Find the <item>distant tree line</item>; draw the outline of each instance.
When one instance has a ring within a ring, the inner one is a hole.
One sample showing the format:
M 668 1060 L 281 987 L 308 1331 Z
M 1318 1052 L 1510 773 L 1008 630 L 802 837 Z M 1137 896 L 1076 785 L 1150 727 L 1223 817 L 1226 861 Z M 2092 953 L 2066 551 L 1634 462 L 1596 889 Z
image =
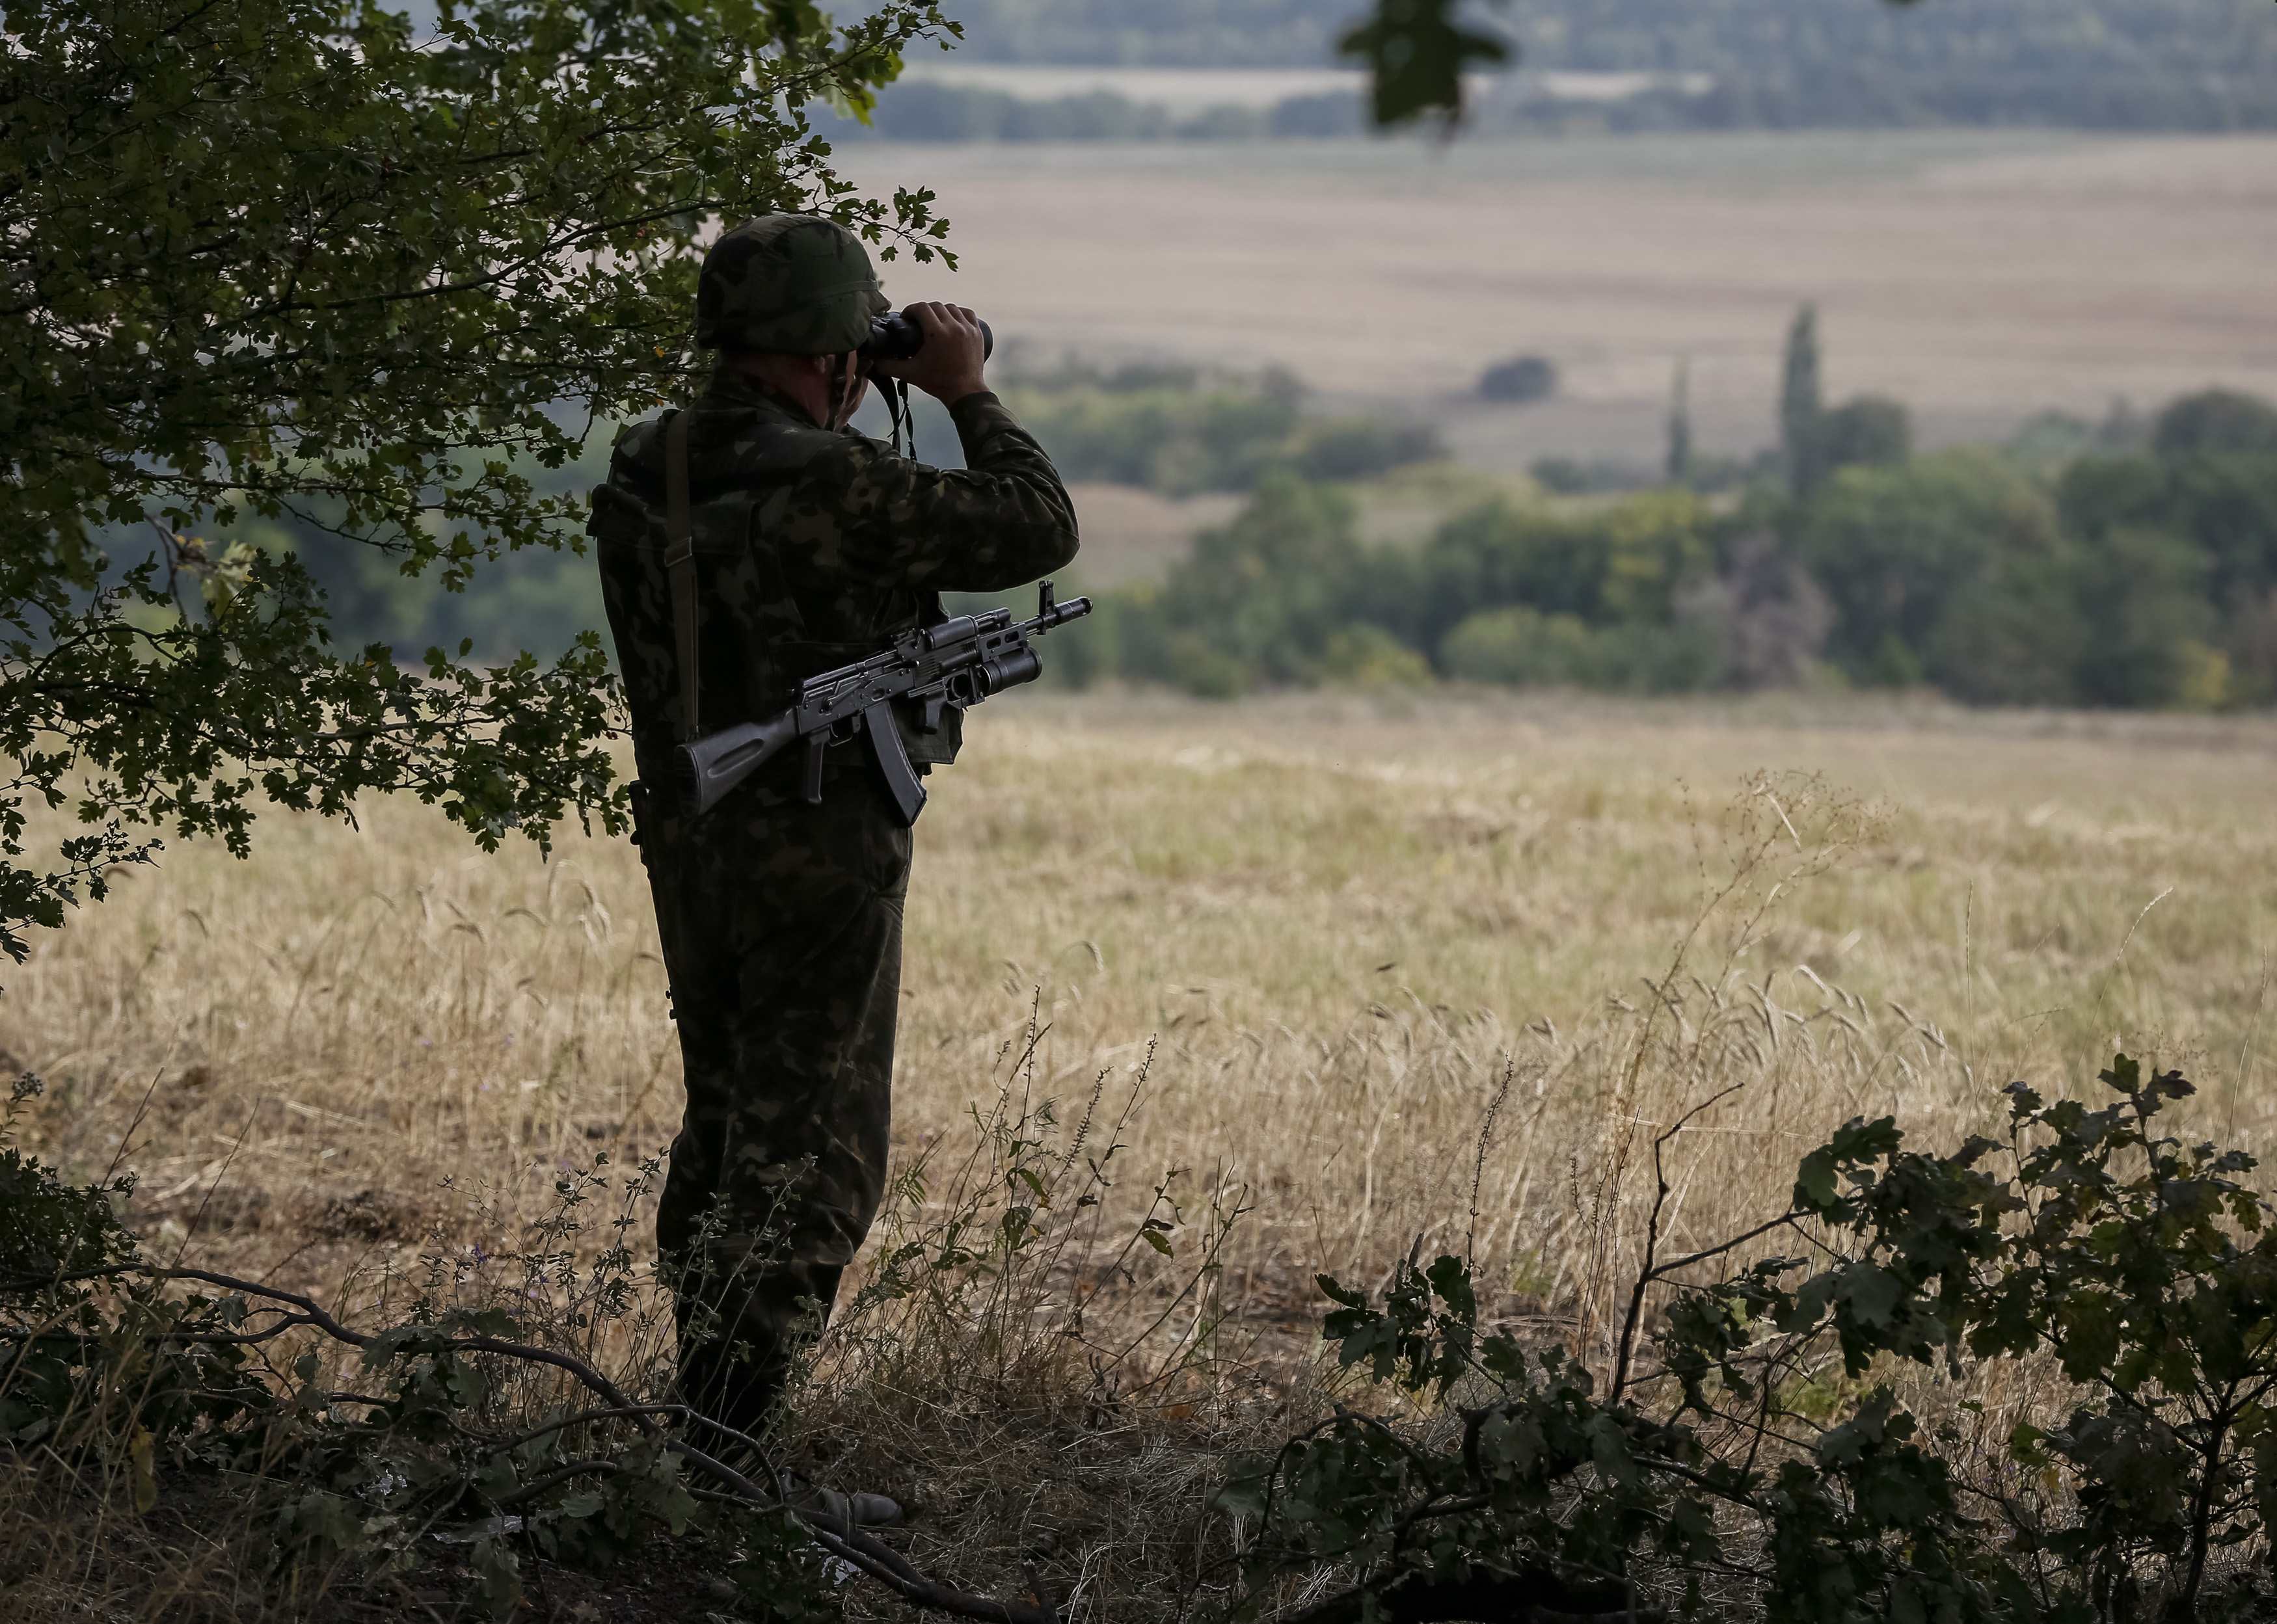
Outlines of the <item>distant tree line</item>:
M 1544 499 L 1492 501 L 1451 518 L 1418 546 L 1363 542 L 1356 487 L 1444 451 L 1428 425 L 1317 414 L 1293 377 L 1230 377 L 1174 366 L 1032 368 L 1003 387 L 1070 478 L 1188 493 L 1251 492 L 1250 503 L 1158 583 L 1101 595 L 1099 615 L 1052 653 L 1054 680 L 1161 682 L 1213 697 L 1286 686 L 1458 680 L 1651 694 L 1797 687 L 1932 687 L 1970 703 L 2220 709 L 2277 703 L 2277 406 L 2231 391 L 2193 393 L 2145 420 L 2120 407 L 2102 422 L 2043 413 L 2004 444 L 1916 453 L 1905 406 L 1880 397 L 1821 401 L 1816 315 L 1806 309 L 1790 330 L 1779 444 L 1747 460 L 1694 455 L 1681 383 L 1672 398 L 1667 465 L 1537 463 Z M 342 641 L 382 641 L 408 656 L 467 642 L 479 654 L 563 648 L 601 618 L 590 560 L 535 549 L 499 558 L 482 591 L 449 593 L 369 550 L 328 547 L 291 522 L 248 526 L 233 538 L 299 554 L 325 592 Z M 598 440 L 580 463 L 534 472 L 539 489 L 573 497 L 598 477 L 606 453 Z M 956 438 L 943 415 L 918 420 L 920 455 L 954 463 Z
M 2277 128 L 2277 8 L 2262 0 L 1949 0 L 1907 8 L 1815 0 L 1529 0 L 1511 19 L 1526 66 L 1537 69 L 1706 76 L 1705 91 L 1667 84 L 1613 102 L 1508 92 L 1489 95 L 1474 119 L 1478 129 L 1884 127 L 1930 125 L 2047 125 L 2104 129 L 2231 130 Z M 1355 7 L 1321 6 L 1316 0 L 1163 0 L 1138 10 L 1106 0 L 971 0 L 963 57 L 1059 65 L 1315 67 L 1334 60 L 1334 40 Z M 1042 140 L 1302 137 L 1356 133 L 1367 121 L 1360 95 L 1299 97 L 1265 110 L 1230 107 L 1182 118 L 1110 94 L 1031 101 L 992 91 L 911 83 L 884 101 L 878 132 L 904 140 Z
M 1285 474 L 1273 475 L 1236 520 L 1200 536 L 1192 556 L 1159 585 L 1112 595 L 1093 634 L 1060 651 L 1075 680 L 1114 675 L 1225 697 L 1273 686 L 1456 679 L 1649 693 L 1817 686 L 1936 688 L 1970 703 L 2218 709 L 2277 702 L 2277 406 L 2220 390 L 2178 398 L 2145 425 L 2121 415 L 2101 427 L 2050 414 L 2009 445 L 1914 454 L 1902 406 L 1872 398 L 1822 408 L 1798 354 L 1783 417 L 1786 438 L 1736 493 L 1716 498 L 1683 483 L 1573 504 L 1492 502 L 1452 519 L 1415 549 L 1366 546 L 1349 494 Z M 1804 320 L 1790 349 L 1808 351 L 1816 328 Z
M 1443 458 L 1446 449 L 1433 426 L 1361 415 L 1317 415 L 1306 411 L 1306 389 L 1294 376 L 1272 368 L 1258 378 L 1210 378 L 1191 368 L 1138 366 L 1105 371 L 1078 368 L 1005 387 L 1001 392 L 1025 421 L 1038 425 L 1059 468 L 1070 480 L 1124 483 L 1181 497 L 1207 491 L 1247 491 L 1275 474 L 1331 482 L 1372 479 L 1398 467 Z
M 993 141 L 1036 142 L 1309 140 L 1358 136 L 1367 127 L 1364 98 L 1359 88 L 1287 96 L 1265 108 L 1225 104 L 1184 113 L 1105 89 L 1050 97 L 1024 96 L 997 89 L 918 80 L 899 87 L 875 110 L 868 125 L 849 118 L 817 119 L 834 141 L 894 140 L 944 143 Z
M 1528 0 L 1518 27 L 1529 64 L 1541 68 L 1706 73 L 1714 86 L 1700 95 L 1656 89 L 1602 111 L 1613 128 L 2052 125 L 2084 128 L 2222 130 L 2277 126 L 2277 9 L 2251 0 L 1945 0 L 1900 10 L 1811 0 L 1692 0 L 1673 8 L 1656 0 Z M 1553 121 L 1589 115 L 1584 109 L 1519 105 L 1512 117 Z

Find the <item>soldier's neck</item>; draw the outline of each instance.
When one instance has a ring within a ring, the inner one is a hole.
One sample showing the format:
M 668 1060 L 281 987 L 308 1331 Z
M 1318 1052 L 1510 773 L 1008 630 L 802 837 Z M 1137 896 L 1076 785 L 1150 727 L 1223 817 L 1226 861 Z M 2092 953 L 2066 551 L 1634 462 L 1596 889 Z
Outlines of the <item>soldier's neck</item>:
M 841 383 L 813 357 L 747 353 L 723 358 L 717 377 L 731 379 L 800 413 L 819 427 L 832 427 L 834 386 Z

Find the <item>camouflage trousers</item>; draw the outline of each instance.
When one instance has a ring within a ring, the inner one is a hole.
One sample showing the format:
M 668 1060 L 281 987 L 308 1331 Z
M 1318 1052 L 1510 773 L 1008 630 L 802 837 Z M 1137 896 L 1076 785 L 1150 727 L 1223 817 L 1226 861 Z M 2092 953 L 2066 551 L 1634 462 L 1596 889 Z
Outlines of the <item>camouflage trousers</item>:
M 880 1205 L 886 1177 L 903 908 L 912 846 L 872 772 L 834 771 L 819 808 L 771 782 L 750 785 L 701 819 L 646 818 L 641 830 L 685 1065 L 687 1103 L 658 1213 L 659 1253 L 674 1281 L 683 1401 L 745 1431 L 764 1424 L 801 1349 L 825 1314 Z

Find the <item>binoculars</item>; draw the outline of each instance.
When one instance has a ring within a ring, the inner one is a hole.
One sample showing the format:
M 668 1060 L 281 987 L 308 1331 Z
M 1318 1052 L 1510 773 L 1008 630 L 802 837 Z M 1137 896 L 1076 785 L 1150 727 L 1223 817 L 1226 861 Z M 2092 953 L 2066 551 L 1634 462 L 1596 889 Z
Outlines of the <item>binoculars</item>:
M 858 352 L 864 360 L 902 360 L 918 355 L 924 344 L 925 331 L 918 323 L 904 312 L 888 312 L 873 318 L 869 338 Z M 984 342 L 984 360 L 993 353 L 993 332 L 985 320 L 979 323 Z

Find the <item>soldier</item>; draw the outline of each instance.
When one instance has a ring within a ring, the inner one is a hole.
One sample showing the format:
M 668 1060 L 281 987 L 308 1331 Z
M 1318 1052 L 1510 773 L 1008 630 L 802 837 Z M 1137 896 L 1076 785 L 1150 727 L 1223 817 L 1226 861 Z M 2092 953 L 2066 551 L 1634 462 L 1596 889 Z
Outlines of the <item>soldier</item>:
M 734 227 L 706 254 L 698 284 L 697 344 L 718 352 L 717 369 L 690 406 L 624 430 L 591 510 L 605 603 L 627 687 L 639 778 L 636 836 L 648 869 L 684 1059 L 687 1101 L 657 1219 L 660 1256 L 675 1275 L 681 1394 L 695 1408 L 746 1433 L 764 1427 L 796 1359 L 866 1233 L 884 1190 L 904 899 L 912 843 L 864 749 L 832 750 L 820 806 L 806 804 L 790 752 L 697 820 L 670 802 L 668 756 L 686 738 L 783 709 L 799 679 L 876 651 L 890 636 L 940 617 L 939 593 L 1008 589 L 1064 565 L 1078 548 L 1072 504 L 1046 453 L 983 383 L 984 341 L 971 311 L 932 302 L 910 307 L 925 339 L 914 359 L 872 367 L 857 353 L 887 303 L 862 241 L 842 225 L 814 216 L 776 214 Z M 969 465 L 961 471 L 924 467 L 847 428 L 872 373 L 902 379 L 948 406 Z M 936 732 L 902 729 L 918 770 L 954 760 L 959 735 L 953 711 Z

